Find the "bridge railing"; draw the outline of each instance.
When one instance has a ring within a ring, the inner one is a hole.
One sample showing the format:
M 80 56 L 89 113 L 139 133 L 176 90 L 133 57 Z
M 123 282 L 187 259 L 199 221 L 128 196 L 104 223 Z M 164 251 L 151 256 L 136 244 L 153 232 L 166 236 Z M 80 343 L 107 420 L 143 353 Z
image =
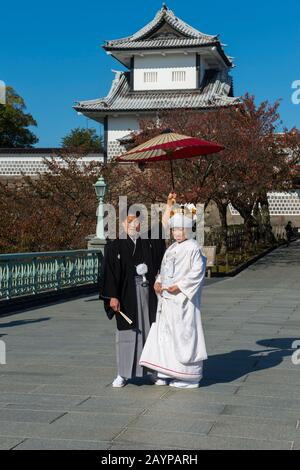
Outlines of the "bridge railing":
M 16 298 L 22 296 L 33 295 L 44 292 L 57 291 L 70 287 L 88 284 L 97 284 L 102 262 L 102 253 L 96 250 L 75 250 L 73 251 L 43 252 L 26 253 L 6 254 L 0 255 L 0 300 Z

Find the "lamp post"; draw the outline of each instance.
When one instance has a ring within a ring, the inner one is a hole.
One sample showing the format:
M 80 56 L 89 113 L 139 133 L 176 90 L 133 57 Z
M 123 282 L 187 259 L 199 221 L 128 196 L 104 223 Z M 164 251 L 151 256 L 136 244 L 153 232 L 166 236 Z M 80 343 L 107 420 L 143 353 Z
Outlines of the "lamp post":
M 105 239 L 104 228 L 104 205 L 103 207 L 105 192 L 106 194 L 106 188 L 107 186 L 103 177 L 104 176 L 100 176 L 96 183 L 93 185 L 95 190 L 96 195 L 98 200 L 97 216 L 96 237 L 98 239 L 103 240 Z

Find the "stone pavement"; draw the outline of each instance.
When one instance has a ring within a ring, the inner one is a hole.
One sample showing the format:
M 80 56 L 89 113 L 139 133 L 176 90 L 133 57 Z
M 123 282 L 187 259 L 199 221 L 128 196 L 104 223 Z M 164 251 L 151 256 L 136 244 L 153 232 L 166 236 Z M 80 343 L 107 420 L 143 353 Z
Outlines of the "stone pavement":
M 296 243 L 289 248 L 280 248 L 234 278 L 207 282 L 203 299 L 203 317 L 209 357 L 205 364 L 205 377 L 199 390 L 178 390 L 138 383 L 130 384 L 123 389 L 112 389 L 109 384 L 115 375 L 114 323 L 107 320 L 99 301 L 93 296 L 53 305 L 0 318 L 0 339 L 5 341 L 7 348 L 7 365 L 0 365 L 0 449 L 260 449 L 300 449 L 300 365 L 294 365 L 291 359 L 293 341 L 300 339 L 300 244 Z

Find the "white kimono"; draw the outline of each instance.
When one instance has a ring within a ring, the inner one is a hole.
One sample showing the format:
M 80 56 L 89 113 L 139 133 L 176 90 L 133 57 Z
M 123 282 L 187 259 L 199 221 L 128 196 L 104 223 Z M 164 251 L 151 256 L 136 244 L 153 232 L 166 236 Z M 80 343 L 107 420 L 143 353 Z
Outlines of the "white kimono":
M 206 258 L 202 255 L 200 246 L 196 240 L 189 239 L 179 243 L 175 242 L 167 249 L 162 262 L 161 273 L 157 281 L 162 283 L 162 288 L 177 285 L 181 292 L 177 294 L 170 294 L 165 289 L 159 297 L 156 321 L 152 325 L 140 359 L 140 365 L 159 372 L 164 375 L 186 381 L 200 381 L 202 377 L 203 360 L 207 359 L 207 354 L 202 326 L 200 308 L 202 287 L 205 278 Z

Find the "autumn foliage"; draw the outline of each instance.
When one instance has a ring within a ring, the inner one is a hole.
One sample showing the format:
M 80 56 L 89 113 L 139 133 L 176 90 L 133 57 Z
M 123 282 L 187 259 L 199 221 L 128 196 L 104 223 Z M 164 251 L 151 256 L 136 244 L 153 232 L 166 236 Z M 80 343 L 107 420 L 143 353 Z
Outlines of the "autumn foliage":
M 227 223 L 226 213 L 229 202 L 238 210 L 243 218 L 248 242 L 253 242 L 253 226 L 257 229 L 255 233 L 266 239 L 272 239 L 267 194 L 268 190 L 289 190 L 300 175 L 300 133 L 297 129 L 285 130 L 278 134 L 280 119 L 278 111 L 279 102 L 271 105 L 266 101 L 257 106 L 252 96 L 246 95 L 239 106 L 204 112 L 197 112 L 189 110 L 162 112 L 153 120 L 149 119 L 140 122 L 141 132 L 132 136 L 131 148 L 157 135 L 163 130 L 169 128 L 176 132 L 217 142 L 225 146 L 225 150 L 215 155 L 178 161 L 174 162 L 175 182 L 179 200 L 207 204 L 213 200 L 218 207 L 223 231 L 223 249 L 226 250 Z M 81 163 L 79 159 L 84 155 L 66 150 L 60 157 L 60 163 L 54 158 L 47 163 L 48 171 L 37 178 L 25 177 L 15 185 L 0 184 L 0 252 L 42 251 L 86 248 L 86 236 L 95 232 L 97 202 L 92 185 L 102 173 L 108 185 L 107 201 L 117 205 L 119 195 L 127 195 L 129 202 L 151 203 L 164 202 L 171 187 L 169 162 L 147 164 L 143 172 L 135 164 L 121 164 L 111 161 L 106 166 L 98 162 Z

